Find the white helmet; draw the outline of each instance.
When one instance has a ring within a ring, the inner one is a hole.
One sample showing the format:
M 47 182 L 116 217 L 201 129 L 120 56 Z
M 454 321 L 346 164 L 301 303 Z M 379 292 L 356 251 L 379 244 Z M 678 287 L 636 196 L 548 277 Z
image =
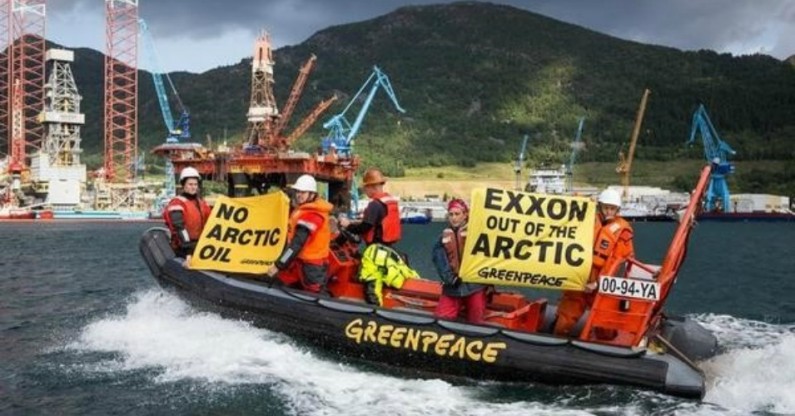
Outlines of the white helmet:
M 619 208 L 621 207 L 621 197 L 618 191 L 614 189 L 606 189 L 601 192 L 597 200 L 600 204 L 611 205 L 615 206 Z
M 310 175 L 305 174 L 300 176 L 293 185 L 290 185 L 291 188 L 300 191 L 317 193 L 317 183 L 315 179 Z
M 199 173 L 195 168 L 191 167 L 185 167 L 180 173 L 179 181 L 182 182 L 189 178 L 196 178 L 197 180 L 201 180 L 201 177 Z

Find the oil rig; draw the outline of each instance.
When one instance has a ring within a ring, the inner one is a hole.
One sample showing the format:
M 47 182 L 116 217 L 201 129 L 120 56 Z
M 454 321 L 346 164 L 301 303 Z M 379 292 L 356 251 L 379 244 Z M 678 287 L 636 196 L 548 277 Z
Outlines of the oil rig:
M 57 49 L 45 50 L 46 0 L 0 0 L 0 127 L 0 141 L 6 141 L 7 153 L 0 162 L 0 205 L 49 217 L 65 215 L 112 217 L 125 213 L 146 218 L 149 201 L 137 177 L 138 165 L 137 144 L 138 124 L 137 101 L 137 76 L 138 0 L 105 0 L 106 34 L 106 53 L 104 65 L 104 155 L 102 168 L 89 173 L 80 158 L 82 152 L 80 130 L 86 119 L 80 108 L 81 99 L 71 69 L 74 56 L 72 51 Z
M 280 111 L 273 94 L 274 78 L 274 62 L 270 38 L 266 32 L 262 32 L 255 41 L 251 70 L 251 89 L 245 138 L 242 144 L 233 148 L 208 149 L 196 143 L 166 143 L 155 148 L 152 152 L 171 160 L 176 174 L 188 166 L 196 168 L 204 178 L 228 182 L 228 196 L 236 197 L 247 196 L 268 192 L 272 187 L 284 188 L 302 174 L 312 174 L 320 182 L 327 184 L 327 198 L 341 210 L 347 211 L 350 203 L 353 178 L 360 163 L 359 157 L 350 153 L 339 153 L 333 148 L 313 153 L 295 151 L 292 146 L 338 98 L 334 95 L 317 103 L 307 116 L 287 135 L 285 129 L 302 94 L 309 75 L 315 65 L 316 56 L 312 55 L 301 67 L 284 107 Z
M 138 16 L 138 0 L 105 0 L 106 48 L 104 71 L 104 154 L 102 168 L 90 173 L 81 159 L 82 149 L 81 128 L 86 121 L 80 109 L 81 98 L 71 70 L 74 54 L 66 50 L 45 50 L 46 0 L 0 0 L 0 44 L 0 90 L 0 142 L 0 150 L 7 148 L 7 156 L 0 158 L 0 207 L 42 217 L 88 219 L 145 219 L 157 203 L 173 195 L 179 171 L 189 166 L 197 168 L 204 178 L 228 183 L 227 194 L 234 197 L 262 194 L 273 188 L 284 188 L 302 174 L 311 174 L 325 186 L 325 197 L 342 211 L 349 211 L 355 190 L 354 177 L 361 160 L 352 151 L 353 140 L 378 88 L 386 90 L 398 110 L 403 112 L 386 75 L 377 68 L 343 111 L 323 125 L 331 131 L 314 153 L 298 151 L 292 146 L 338 98 L 336 94 L 318 102 L 291 132 L 285 131 L 317 59 L 313 54 L 302 65 L 284 106 L 280 108 L 274 96 L 274 60 L 270 36 L 264 30 L 255 40 L 251 70 L 251 88 L 244 141 L 236 146 L 222 146 L 212 149 L 190 141 L 187 111 L 174 124 L 162 85 L 162 75 L 154 67 L 153 78 L 168 131 L 168 139 L 151 152 L 166 159 L 166 190 L 159 196 L 137 178 L 141 163 L 138 153 L 138 34 L 148 35 L 145 24 Z M 348 123 L 344 115 L 370 84 L 370 90 L 354 123 Z

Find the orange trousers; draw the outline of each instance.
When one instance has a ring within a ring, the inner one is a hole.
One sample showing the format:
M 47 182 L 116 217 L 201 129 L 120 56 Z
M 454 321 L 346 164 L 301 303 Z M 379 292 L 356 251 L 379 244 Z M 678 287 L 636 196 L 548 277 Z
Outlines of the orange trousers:
M 585 312 L 587 308 L 591 306 L 595 297 L 595 293 L 588 293 L 577 291 L 564 291 L 564 292 L 558 304 L 557 314 L 557 318 L 554 330 L 554 335 L 568 336 L 580 318 Z

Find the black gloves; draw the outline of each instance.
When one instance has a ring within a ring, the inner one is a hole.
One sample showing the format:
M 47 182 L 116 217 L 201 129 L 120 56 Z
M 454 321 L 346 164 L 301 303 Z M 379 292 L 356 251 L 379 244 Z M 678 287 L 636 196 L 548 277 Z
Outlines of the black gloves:
M 185 251 L 189 253 L 191 253 L 195 250 L 197 243 L 197 241 L 189 241 L 185 243 L 184 242 L 182 246 Z

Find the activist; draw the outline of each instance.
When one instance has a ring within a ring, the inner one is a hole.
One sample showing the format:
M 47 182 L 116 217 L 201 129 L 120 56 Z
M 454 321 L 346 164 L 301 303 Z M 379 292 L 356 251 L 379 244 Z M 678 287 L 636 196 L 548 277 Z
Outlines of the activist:
M 467 321 L 473 323 L 482 323 L 486 305 L 486 285 L 467 283 L 463 282 L 458 275 L 467 234 L 468 210 L 467 204 L 462 199 L 452 199 L 447 205 L 449 227 L 443 230 L 432 251 L 432 261 L 443 284 L 442 293 L 434 313 L 436 317 L 447 319 L 456 319 L 463 306 L 467 308 Z
M 189 264 L 191 256 L 201 235 L 204 226 L 211 213 L 210 207 L 201 196 L 201 178 L 199 172 L 194 167 L 186 167 L 180 173 L 181 194 L 171 199 L 164 209 L 163 216 L 165 222 L 171 233 L 171 245 L 177 257 L 185 258 L 185 265 Z
M 400 263 L 393 261 L 389 261 L 389 266 L 394 270 L 379 269 L 387 266 L 387 260 L 395 250 L 390 247 L 401 239 L 400 211 L 397 198 L 392 196 L 383 190 L 386 179 L 379 169 L 370 167 L 366 170 L 363 176 L 362 186 L 370 201 L 365 209 L 361 220 L 352 221 L 342 214 L 339 218 L 339 225 L 354 234 L 362 236 L 368 246 L 363 253 L 362 264 L 359 275 L 359 280 L 365 284 L 365 296 L 367 301 L 374 304 L 381 304 L 381 291 L 386 279 L 388 284 L 398 282 L 387 277 L 402 274 L 398 269 Z M 398 254 L 401 259 L 401 263 L 405 261 L 405 256 Z
M 295 191 L 294 198 L 296 206 L 290 216 L 286 246 L 274 265 L 270 267 L 267 274 L 272 277 L 278 275 L 285 284 L 292 284 L 298 282 L 303 289 L 312 292 L 320 292 L 325 286 L 331 235 L 329 221 L 329 215 L 333 208 L 331 204 L 318 196 L 316 180 L 310 175 L 301 175 L 291 187 Z
M 352 221 L 344 216 L 340 216 L 339 221 L 341 227 L 354 234 L 361 235 L 367 244 L 378 243 L 391 246 L 399 241 L 401 237 L 400 211 L 397 198 L 390 195 L 383 190 L 386 179 L 378 168 L 370 168 L 365 171 L 362 184 L 364 190 L 370 201 L 365 209 L 362 220 Z
M 594 291 L 597 287 L 599 276 L 610 271 L 627 258 L 634 255 L 633 238 L 633 230 L 629 223 L 618 215 L 621 207 L 621 197 L 618 191 L 611 189 L 606 189 L 599 196 L 597 200 L 598 204 L 597 221 L 595 225 L 593 259 L 590 275 L 584 292 L 576 291 L 564 291 L 558 306 L 554 334 L 568 336 L 586 309 L 592 305 L 595 295 Z M 599 328 L 595 328 L 597 337 L 607 339 L 615 336 L 604 332 L 600 334 Z

